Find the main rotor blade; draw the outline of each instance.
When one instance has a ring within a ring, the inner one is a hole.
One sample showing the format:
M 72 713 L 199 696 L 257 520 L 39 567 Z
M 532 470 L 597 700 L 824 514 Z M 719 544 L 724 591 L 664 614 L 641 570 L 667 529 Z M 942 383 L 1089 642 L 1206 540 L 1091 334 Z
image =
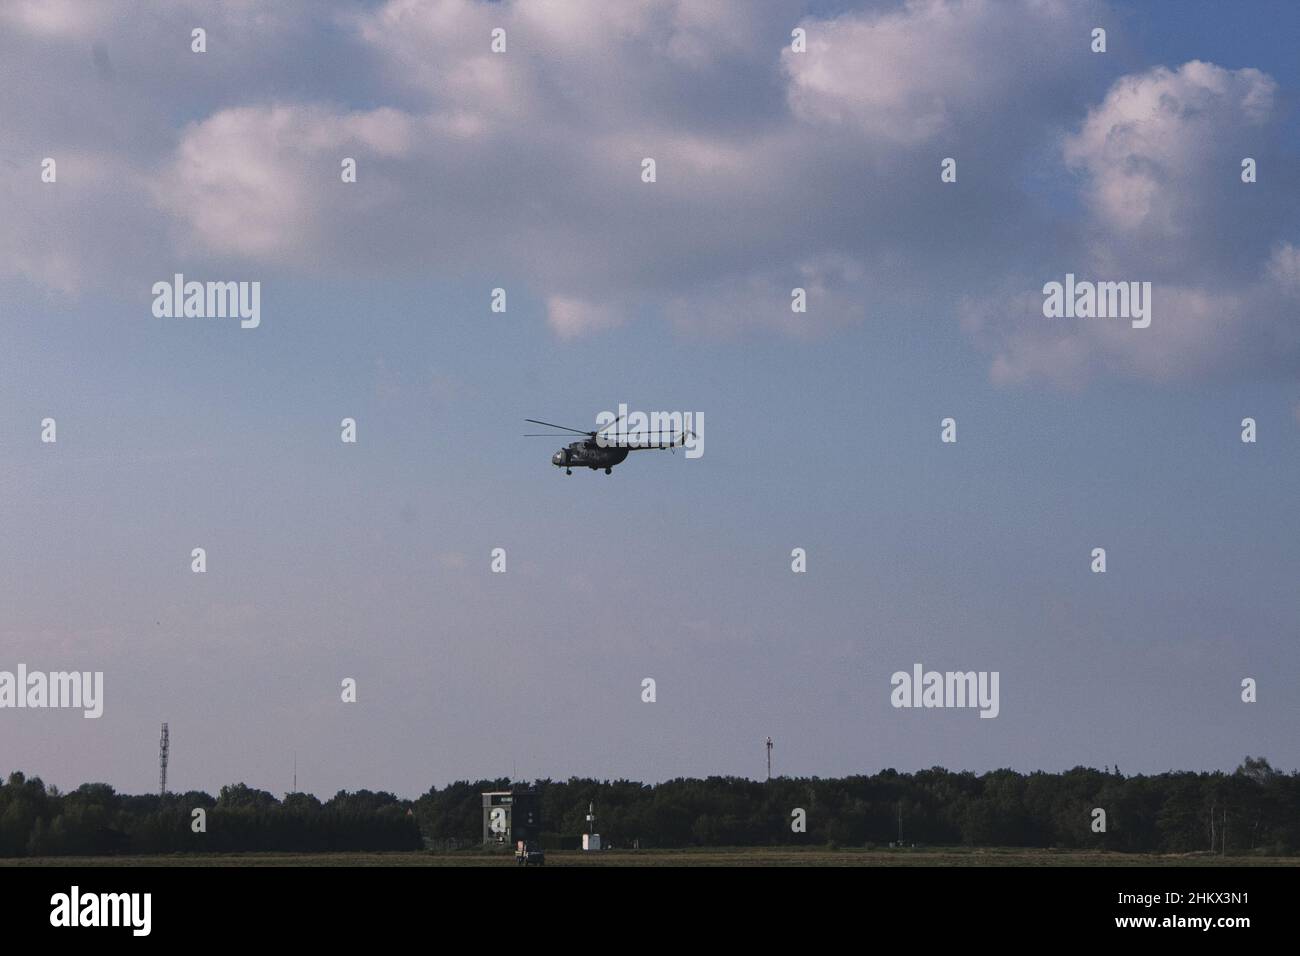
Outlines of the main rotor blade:
M 593 436 L 595 432 L 580 430 L 532 419 L 525 419 L 525 421 L 532 423 L 576 433 L 586 436 Z
M 604 431 L 617 425 L 619 421 L 626 416 L 621 415 L 613 421 L 601 427 L 596 432 L 588 433 L 594 436 Z

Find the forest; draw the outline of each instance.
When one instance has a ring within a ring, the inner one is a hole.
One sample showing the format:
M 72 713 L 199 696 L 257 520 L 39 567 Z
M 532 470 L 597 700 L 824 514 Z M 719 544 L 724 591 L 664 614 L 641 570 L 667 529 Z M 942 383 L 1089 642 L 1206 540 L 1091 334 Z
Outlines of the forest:
M 1085 848 L 1136 853 L 1296 854 L 1300 849 L 1300 773 L 1276 771 L 1265 758 L 1247 757 L 1234 773 L 1176 772 L 1125 777 L 1116 769 L 1077 768 L 1062 773 L 994 771 L 979 775 L 936 768 L 908 774 L 893 770 L 835 779 L 781 777 L 766 782 L 733 777 L 671 780 L 657 784 L 572 778 L 512 785 L 538 790 L 542 808 L 542 843 L 551 847 L 586 830 L 588 806 L 594 805 L 598 829 L 608 846 L 647 848 L 808 845 L 849 847 L 884 846 L 897 840 L 909 845 Z M 408 801 L 386 792 L 340 791 L 326 802 L 303 792 L 276 796 L 240 783 L 222 787 L 215 798 L 206 792 L 125 795 L 102 783 L 88 783 L 66 793 L 16 771 L 0 786 L 0 857 L 269 851 L 304 852 L 445 850 L 478 848 L 482 832 L 482 791 L 511 789 L 511 780 L 458 781 Z

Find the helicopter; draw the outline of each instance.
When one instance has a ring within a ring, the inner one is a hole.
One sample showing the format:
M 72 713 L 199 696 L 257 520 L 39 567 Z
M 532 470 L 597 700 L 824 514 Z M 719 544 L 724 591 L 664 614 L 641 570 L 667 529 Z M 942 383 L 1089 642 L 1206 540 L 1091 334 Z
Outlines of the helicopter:
M 573 441 L 565 448 L 560 449 L 552 456 L 551 463 L 557 467 L 564 467 L 566 475 L 571 475 L 573 467 L 587 467 L 592 470 L 603 469 L 606 475 L 611 474 L 613 467 L 624 461 L 631 450 L 660 449 L 671 449 L 685 444 L 686 436 L 695 434 L 688 429 L 683 429 L 680 437 L 664 442 L 660 437 L 661 433 L 656 431 L 654 441 L 640 442 L 635 435 L 620 434 L 613 438 L 597 437 L 614 426 L 625 416 L 620 416 L 613 421 L 594 431 L 576 429 L 532 419 L 525 419 L 526 422 L 585 436 L 583 440 Z M 566 437 L 553 433 L 528 433 L 523 437 Z

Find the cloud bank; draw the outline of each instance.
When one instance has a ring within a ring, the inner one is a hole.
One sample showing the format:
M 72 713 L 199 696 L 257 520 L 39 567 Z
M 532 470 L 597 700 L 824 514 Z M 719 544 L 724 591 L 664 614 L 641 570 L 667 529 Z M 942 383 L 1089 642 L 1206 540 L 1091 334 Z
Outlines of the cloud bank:
M 1075 385 L 1108 374 L 1162 381 L 1212 374 L 1294 376 L 1300 364 L 1296 322 L 1298 215 L 1276 133 L 1286 122 L 1276 81 L 1258 70 L 1193 61 L 1114 77 L 1086 41 L 1105 6 L 1046 1 L 920 0 L 826 17 L 791 17 L 788 5 L 764 2 L 512 2 L 390 0 L 379 7 L 178 3 L 156 18 L 127 17 L 137 4 L 9 4 L 0 51 L 14 67 L 15 91 L 0 109 L 8 140 L 0 271 L 64 293 L 139 284 L 139 278 L 194 264 L 273 275 L 419 276 L 526 287 L 562 340 L 605 334 L 634 320 L 665 321 L 682 336 L 818 335 L 902 309 L 923 293 L 939 321 L 962 323 L 995 382 Z M 1151 329 L 1045 320 L 1041 313 L 1041 285 L 1066 273 L 1155 283 L 1155 317 Z M 58 158 L 58 185 L 38 182 L 41 157 Z M 189 52 L 191 25 L 208 29 L 209 53 Z M 1239 181 L 1243 156 L 1259 160 L 1260 183 Z M 808 290 L 808 313 L 790 311 L 792 288 Z M 957 159 L 957 183 L 940 183 L 943 158 Z M 357 160 L 357 183 L 340 181 L 343 158 Z M 657 182 L 641 181 L 643 158 L 656 160 Z M 807 52 L 790 49 L 793 28 L 807 32 Z M 74 101 L 57 92 L 74 84 L 95 92 Z M 506 53 L 490 49 L 495 28 L 505 29 Z

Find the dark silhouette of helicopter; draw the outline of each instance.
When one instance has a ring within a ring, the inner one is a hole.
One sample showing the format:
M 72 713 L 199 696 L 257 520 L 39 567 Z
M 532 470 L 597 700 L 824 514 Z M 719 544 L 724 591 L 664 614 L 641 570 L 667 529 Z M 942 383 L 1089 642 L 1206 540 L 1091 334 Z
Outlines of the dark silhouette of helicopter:
M 556 452 L 551 459 L 553 466 L 564 467 L 566 475 L 572 475 L 572 467 L 587 467 L 593 470 L 603 468 L 606 475 L 611 474 L 613 467 L 624 461 L 632 450 L 657 449 L 671 449 L 685 444 L 686 436 L 695 434 L 686 428 L 678 438 L 664 442 L 659 432 L 654 433 L 654 439 L 650 440 L 650 433 L 645 433 L 646 440 L 642 441 L 639 433 L 617 433 L 613 436 L 599 437 L 604 432 L 618 424 L 623 415 L 595 431 L 586 431 L 530 419 L 524 421 L 586 436 L 583 440 L 573 442 Z M 563 437 L 553 433 L 534 433 L 523 437 Z

